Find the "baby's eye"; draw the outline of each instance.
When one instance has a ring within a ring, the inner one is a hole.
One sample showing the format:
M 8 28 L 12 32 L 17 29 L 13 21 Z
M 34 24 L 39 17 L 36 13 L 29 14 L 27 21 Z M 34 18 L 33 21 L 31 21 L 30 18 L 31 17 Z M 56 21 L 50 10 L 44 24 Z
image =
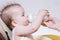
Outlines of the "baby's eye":
M 25 14 L 21 15 L 24 16 L 24 15 Z
M 23 17 L 24 15 L 24 11 L 22 15 Z

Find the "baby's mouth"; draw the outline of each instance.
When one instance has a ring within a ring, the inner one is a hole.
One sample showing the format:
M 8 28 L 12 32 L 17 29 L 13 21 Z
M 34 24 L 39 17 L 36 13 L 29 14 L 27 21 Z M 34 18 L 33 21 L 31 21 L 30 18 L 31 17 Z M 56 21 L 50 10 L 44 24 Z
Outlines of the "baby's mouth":
M 29 20 L 28 23 L 31 23 Z

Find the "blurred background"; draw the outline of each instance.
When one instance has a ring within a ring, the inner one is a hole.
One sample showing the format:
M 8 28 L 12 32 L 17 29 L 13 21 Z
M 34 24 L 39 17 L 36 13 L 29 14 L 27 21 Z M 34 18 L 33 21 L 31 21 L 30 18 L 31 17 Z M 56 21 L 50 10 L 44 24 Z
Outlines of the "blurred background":
M 37 14 L 39 10 L 44 9 L 45 9 L 49 10 L 50 14 L 54 17 L 55 17 L 60 20 L 60 0 L 0 0 L 0 9 L 1 11 L 4 7 L 5 6 L 12 3 L 18 3 L 22 5 L 25 10 L 25 11 L 29 16 L 29 20 L 32 21 L 33 21 L 36 16 L 36 14 Z M 35 38 L 36 37 L 39 35 L 50 34 L 54 34 L 60 36 L 60 32 L 57 31 L 52 29 L 47 28 L 42 26 L 43 27 L 40 27 L 38 31 L 36 33 L 32 34 Z

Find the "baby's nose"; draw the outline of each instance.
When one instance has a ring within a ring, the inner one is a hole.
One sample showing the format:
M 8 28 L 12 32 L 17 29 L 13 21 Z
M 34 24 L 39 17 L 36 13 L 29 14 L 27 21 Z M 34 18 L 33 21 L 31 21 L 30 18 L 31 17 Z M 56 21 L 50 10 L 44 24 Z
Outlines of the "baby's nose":
M 28 23 L 32 23 L 29 21 L 28 19 Z
M 27 17 L 26 21 L 29 23 L 30 23 L 30 21 Z

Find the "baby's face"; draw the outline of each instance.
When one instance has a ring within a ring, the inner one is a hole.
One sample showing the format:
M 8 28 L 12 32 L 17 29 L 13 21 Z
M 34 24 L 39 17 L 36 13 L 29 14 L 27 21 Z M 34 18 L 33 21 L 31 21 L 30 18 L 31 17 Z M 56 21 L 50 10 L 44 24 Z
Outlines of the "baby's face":
M 18 6 L 14 6 L 9 9 L 10 12 L 8 13 L 12 13 L 9 15 L 11 15 L 12 21 L 13 22 L 12 25 L 16 24 L 17 25 L 28 25 L 29 23 L 27 14 L 25 13 L 23 8 Z

